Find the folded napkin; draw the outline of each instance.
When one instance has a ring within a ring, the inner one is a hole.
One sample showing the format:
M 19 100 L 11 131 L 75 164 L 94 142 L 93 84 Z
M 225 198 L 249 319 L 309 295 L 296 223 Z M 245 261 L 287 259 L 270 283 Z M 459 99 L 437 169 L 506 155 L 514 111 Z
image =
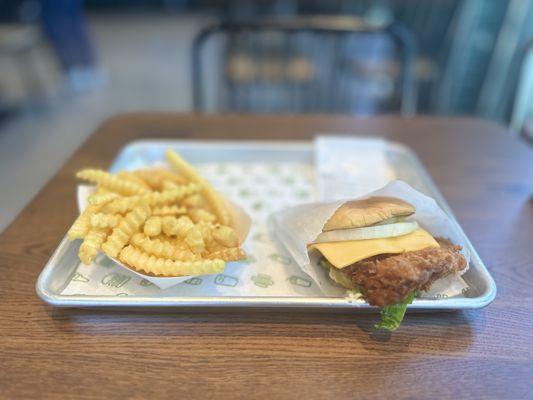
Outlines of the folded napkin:
M 329 136 L 319 136 L 315 142 L 315 165 L 320 199 L 325 201 L 339 199 L 357 197 L 382 187 L 396 178 L 394 171 L 388 162 L 386 153 L 387 143 L 384 139 Z

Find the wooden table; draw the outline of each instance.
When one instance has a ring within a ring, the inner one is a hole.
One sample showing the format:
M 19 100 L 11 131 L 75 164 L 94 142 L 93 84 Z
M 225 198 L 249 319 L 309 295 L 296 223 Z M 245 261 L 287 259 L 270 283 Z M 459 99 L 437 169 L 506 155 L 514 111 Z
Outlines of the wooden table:
M 106 121 L 0 236 L 0 398 L 167 398 L 263 398 L 276 399 L 431 398 L 435 399 L 480 398 L 533 398 L 533 203 L 533 152 L 496 124 L 479 120 L 423 117 L 406 120 L 393 117 L 358 119 L 343 117 L 259 117 L 223 116 L 204 117 L 168 114 L 128 114 Z M 174 312 L 54 309 L 40 302 L 33 289 L 38 275 L 76 215 L 74 171 L 84 166 L 107 167 L 122 146 L 133 139 L 152 137 L 208 139 L 309 139 L 317 132 L 341 132 L 381 136 L 406 143 L 416 151 L 442 191 L 499 286 L 497 299 L 484 310 L 408 316 L 401 329 L 391 336 L 373 333 L 374 316 L 276 312 L 239 313 Z

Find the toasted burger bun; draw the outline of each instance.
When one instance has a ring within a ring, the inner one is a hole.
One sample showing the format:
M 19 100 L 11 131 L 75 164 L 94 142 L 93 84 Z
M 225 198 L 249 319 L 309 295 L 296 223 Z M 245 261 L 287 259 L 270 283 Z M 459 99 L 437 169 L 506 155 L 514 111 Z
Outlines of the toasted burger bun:
M 415 208 L 410 204 L 400 199 L 389 197 L 380 197 L 376 196 L 361 200 L 348 201 L 338 208 L 326 223 L 323 228 L 323 232 L 334 230 L 365 227 L 379 223 L 392 218 L 408 216 L 414 214 Z

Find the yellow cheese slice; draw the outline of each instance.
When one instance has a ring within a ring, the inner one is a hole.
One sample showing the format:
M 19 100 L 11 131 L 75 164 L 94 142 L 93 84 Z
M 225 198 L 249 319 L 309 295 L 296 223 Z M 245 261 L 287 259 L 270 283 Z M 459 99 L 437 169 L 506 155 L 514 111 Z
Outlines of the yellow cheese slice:
M 380 254 L 399 254 L 404 252 L 420 250 L 429 247 L 440 247 L 436 241 L 429 233 L 422 229 L 417 229 L 411 233 L 396 237 L 339 242 L 317 243 L 309 246 L 308 250 L 315 249 L 319 251 L 332 265 L 339 269 L 343 268 L 361 260 Z

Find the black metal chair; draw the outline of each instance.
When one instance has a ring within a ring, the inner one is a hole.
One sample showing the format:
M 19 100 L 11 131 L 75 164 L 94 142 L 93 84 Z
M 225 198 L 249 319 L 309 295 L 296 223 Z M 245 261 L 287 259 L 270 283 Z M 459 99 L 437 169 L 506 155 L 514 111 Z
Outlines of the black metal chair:
M 209 110 L 239 112 L 332 113 L 354 113 L 399 112 L 407 117 L 416 113 L 416 90 L 412 71 L 415 52 L 414 42 L 409 32 L 399 24 L 380 27 L 373 26 L 358 18 L 350 17 L 309 17 L 294 19 L 266 20 L 247 23 L 221 22 L 206 27 L 195 38 L 192 49 L 192 77 L 194 110 L 200 113 Z M 221 57 L 214 57 L 215 63 L 206 63 L 206 47 L 216 36 L 221 38 Z M 210 64 L 211 72 L 215 76 L 216 91 L 210 96 L 206 96 L 207 86 L 206 64 Z M 206 98 L 210 98 L 216 106 L 208 107 Z

